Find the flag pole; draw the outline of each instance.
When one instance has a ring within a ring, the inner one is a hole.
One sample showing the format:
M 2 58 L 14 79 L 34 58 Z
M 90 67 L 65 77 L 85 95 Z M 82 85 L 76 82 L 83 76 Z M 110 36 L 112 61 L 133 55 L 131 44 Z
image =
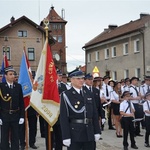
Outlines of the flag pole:
M 51 127 L 48 123 L 48 130 L 47 128 L 48 132 L 48 136 L 47 138 L 48 142 L 47 140 L 47 146 L 48 150 L 51 150 L 52 149 L 51 138 Z M 49 22 L 48 19 L 44 19 L 45 28 L 44 28 L 46 32 L 46 39 L 48 42 L 48 31 L 49 27 L 48 29 Z
M 28 135 L 28 123 L 27 114 L 27 110 L 25 110 L 25 136 L 26 146 L 26 150 L 28 150 L 29 147 L 28 146 L 29 142 L 27 141 L 29 140 Z M 23 41 L 23 49 L 25 52 L 26 43 L 27 42 Z

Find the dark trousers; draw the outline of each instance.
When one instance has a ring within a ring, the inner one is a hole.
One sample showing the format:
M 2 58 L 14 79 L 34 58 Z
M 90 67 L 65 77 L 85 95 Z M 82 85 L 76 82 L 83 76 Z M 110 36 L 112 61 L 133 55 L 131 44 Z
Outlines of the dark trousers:
M 49 134 L 51 134 L 51 146 L 53 150 L 53 148 L 56 150 L 62 150 L 63 148 L 62 139 L 62 135 L 60 125 L 58 121 L 53 127 L 53 131 L 52 132 L 48 132 L 48 124 L 45 120 L 45 130 L 46 144 L 46 150 L 48 150 L 48 143 L 49 141 L 50 142 L 49 140 L 48 142 L 48 133 Z
M 29 145 L 32 146 L 34 145 L 36 141 L 37 127 L 37 116 L 35 115 L 30 115 L 32 116 L 28 116 L 28 120 L 29 130 Z
M 52 134 L 53 138 L 53 142 L 55 145 L 55 150 L 62 150 L 63 145 L 62 142 L 62 137 L 61 128 L 59 123 L 57 123 L 53 126 L 53 130 Z
M 145 120 L 146 128 L 145 139 L 145 143 L 149 144 L 149 140 L 150 130 L 150 116 L 145 116 Z
M 110 106 L 109 104 L 107 108 L 108 112 L 108 124 L 109 128 L 113 128 L 112 123 L 111 112 L 111 108 L 112 110 L 111 103 Z
M 134 134 L 134 125 L 132 121 L 134 119 L 131 117 L 123 117 L 124 121 L 122 122 L 124 122 L 123 135 L 123 145 L 126 147 L 128 147 L 129 143 L 128 145 L 128 133 L 130 133 L 131 146 L 134 146 L 135 145 Z
M 140 133 L 140 121 L 136 121 L 138 122 L 135 122 L 135 135 L 139 135 Z
M 2 140 L 1 147 L 2 145 L 2 150 L 19 150 L 19 121 L 11 121 L 9 122 L 3 122 L 2 129 L 2 138 L 1 142 Z M 11 149 L 9 149 L 9 141 L 12 141 L 11 142 Z M 11 137 L 10 140 L 9 140 L 9 137 Z
M 93 150 L 94 148 L 94 141 L 90 141 L 88 142 L 72 142 L 70 146 L 70 147 L 67 148 L 67 150 Z
M 21 147 L 25 147 L 26 143 L 25 142 L 25 121 L 24 123 L 19 125 L 19 133 L 20 145 Z
M 45 137 L 45 131 L 44 118 L 41 116 L 39 116 L 40 129 L 40 131 L 41 137 Z

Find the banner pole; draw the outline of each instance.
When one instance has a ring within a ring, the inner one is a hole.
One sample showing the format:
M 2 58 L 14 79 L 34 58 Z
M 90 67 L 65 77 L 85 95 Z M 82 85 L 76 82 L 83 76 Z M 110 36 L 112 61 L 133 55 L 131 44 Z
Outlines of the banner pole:
M 47 147 L 48 145 L 48 150 L 52 150 L 51 137 L 51 129 L 50 131 L 51 127 L 48 123 L 48 137 L 47 138 L 48 142 L 47 145 L 48 143 Z M 44 20 L 45 28 L 44 27 L 46 34 L 46 39 L 48 42 L 48 32 L 49 28 L 48 27 L 49 23 L 48 19 L 46 19 Z
M 50 129 L 51 127 L 48 123 L 48 150 L 52 150 L 51 144 L 52 146 L 51 141 L 51 133 Z
M 28 124 L 27 113 L 27 109 L 25 112 L 25 136 L 26 146 L 26 150 L 28 150 Z

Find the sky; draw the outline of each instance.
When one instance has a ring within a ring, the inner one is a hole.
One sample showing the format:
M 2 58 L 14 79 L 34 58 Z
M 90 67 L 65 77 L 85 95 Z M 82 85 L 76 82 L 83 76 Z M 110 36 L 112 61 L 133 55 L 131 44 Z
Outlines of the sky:
M 80 65 L 83 66 L 85 63 L 85 53 L 82 48 L 85 44 L 98 35 L 106 28 L 111 24 L 120 26 L 129 22 L 132 20 L 136 20 L 140 18 L 140 13 L 146 13 L 150 14 L 150 0 L 93 0 L 0 0 L 0 28 L 6 25 L 10 22 L 10 18 L 13 16 L 17 19 L 24 15 L 36 23 L 40 25 L 40 21 L 44 19 L 48 14 L 52 6 L 54 6 L 55 11 L 61 16 L 61 10 L 64 9 L 65 11 L 65 20 L 67 21 L 66 28 L 66 51 L 67 71 L 71 71 Z

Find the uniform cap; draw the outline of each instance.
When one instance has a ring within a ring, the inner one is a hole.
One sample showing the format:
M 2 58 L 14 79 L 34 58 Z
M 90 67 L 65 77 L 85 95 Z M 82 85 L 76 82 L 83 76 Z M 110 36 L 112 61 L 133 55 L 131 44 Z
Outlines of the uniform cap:
M 93 76 L 89 73 L 85 75 L 84 79 L 93 79 Z
M 15 72 L 14 68 L 12 67 L 14 66 L 9 66 L 4 69 L 5 73 L 9 71 L 11 71 Z
M 120 81 L 121 83 L 126 81 L 124 80 L 126 79 L 121 79 Z
M 121 94 L 121 98 L 122 98 L 129 94 L 132 95 L 133 93 L 128 92 L 130 91 L 124 91 L 122 95 Z
M 92 80 L 95 81 L 100 81 L 104 78 L 100 77 L 96 77 Z
M 144 78 L 146 81 L 146 79 L 150 80 L 150 76 L 145 76 Z
M 150 91 L 149 91 L 145 94 L 145 98 L 150 95 Z
M 138 80 L 139 82 L 139 78 L 137 77 L 132 77 L 130 80 L 131 83 L 133 80 Z
M 76 71 L 72 73 L 68 76 L 71 78 L 84 78 L 84 73 L 81 71 Z
M 106 75 L 102 78 L 104 79 L 102 80 L 109 79 L 111 78 L 107 75 Z
M 131 80 L 129 78 L 125 78 L 124 81 L 126 82 Z
M 63 75 L 62 74 L 61 70 L 57 70 L 57 74 L 59 75 Z

